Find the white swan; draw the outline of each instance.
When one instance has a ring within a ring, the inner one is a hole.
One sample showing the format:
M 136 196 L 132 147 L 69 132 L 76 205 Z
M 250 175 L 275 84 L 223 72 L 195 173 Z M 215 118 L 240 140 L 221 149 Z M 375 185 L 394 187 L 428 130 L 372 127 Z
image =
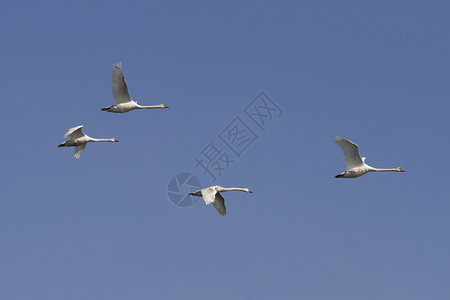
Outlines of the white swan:
M 335 176 L 335 178 L 355 178 L 363 175 L 371 171 L 385 171 L 402 172 L 406 172 L 401 168 L 381 169 L 372 167 L 368 165 L 364 162 L 366 158 L 359 155 L 358 145 L 348 140 L 338 136 L 333 140 L 343 149 L 344 159 L 347 166 L 347 171 L 341 173 Z
M 207 205 L 213 203 L 216 209 L 222 216 L 226 214 L 226 210 L 225 201 L 223 197 L 220 193 L 230 191 L 241 191 L 250 193 L 254 193 L 250 189 L 246 188 L 226 188 L 216 185 L 206 188 L 188 194 L 195 196 L 203 197 L 203 199 Z
M 113 65 L 112 80 L 112 88 L 113 94 L 115 101 L 115 105 L 103 108 L 100 110 L 107 111 L 117 113 L 124 113 L 136 109 L 147 109 L 168 108 L 168 106 L 164 104 L 157 105 L 151 106 L 142 106 L 133 101 L 130 96 L 128 90 L 127 84 L 124 77 L 121 61 Z
M 70 139 L 58 145 L 58 147 L 70 147 L 75 146 L 75 152 L 74 157 L 79 159 L 86 146 L 87 142 L 119 142 L 116 138 L 104 139 L 98 139 L 92 138 L 86 135 L 82 130 L 83 124 L 69 129 L 64 136 L 65 138 L 70 135 Z

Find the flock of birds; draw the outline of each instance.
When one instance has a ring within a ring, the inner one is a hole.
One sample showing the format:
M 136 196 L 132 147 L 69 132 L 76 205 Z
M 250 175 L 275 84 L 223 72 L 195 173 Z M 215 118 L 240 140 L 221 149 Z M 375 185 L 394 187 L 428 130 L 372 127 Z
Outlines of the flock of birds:
M 118 62 L 113 65 L 112 80 L 112 88 L 115 104 L 100 110 L 116 113 L 124 113 L 136 109 L 156 109 L 169 108 L 164 104 L 149 106 L 141 106 L 130 97 L 127 84 L 124 78 L 122 63 Z M 405 170 L 399 167 L 390 169 L 376 168 L 370 166 L 365 163 L 365 157 L 361 157 L 358 149 L 358 145 L 344 138 L 337 136 L 334 141 L 342 148 L 345 162 L 347 166 L 347 170 L 335 176 L 335 178 L 354 178 L 359 177 L 369 172 L 380 171 L 405 172 Z M 119 142 L 116 138 L 99 139 L 90 137 L 82 131 L 83 125 L 79 125 L 69 129 L 64 136 L 65 139 L 69 135 L 69 139 L 57 146 L 60 147 L 75 147 L 75 152 L 74 157 L 79 159 L 88 142 Z M 222 192 L 233 191 L 239 191 L 253 193 L 249 188 L 226 188 L 216 185 L 190 193 L 189 195 L 202 197 L 207 206 L 212 203 L 220 215 L 225 215 L 226 211 L 225 200 L 221 194 Z
M 149 109 L 168 108 L 168 106 L 164 104 L 149 106 L 142 106 L 140 105 L 130 97 L 127 84 L 125 80 L 121 62 L 113 64 L 112 81 L 112 89 L 115 101 L 115 105 L 100 109 L 103 111 L 118 113 L 124 113 L 136 109 Z M 80 158 L 88 142 L 118 142 L 118 140 L 114 138 L 104 139 L 98 139 L 89 137 L 82 131 L 83 125 L 79 125 L 68 130 L 64 136 L 65 139 L 69 135 L 69 139 L 63 143 L 59 144 L 58 147 L 75 147 L 75 152 L 74 157 L 78 159 Z

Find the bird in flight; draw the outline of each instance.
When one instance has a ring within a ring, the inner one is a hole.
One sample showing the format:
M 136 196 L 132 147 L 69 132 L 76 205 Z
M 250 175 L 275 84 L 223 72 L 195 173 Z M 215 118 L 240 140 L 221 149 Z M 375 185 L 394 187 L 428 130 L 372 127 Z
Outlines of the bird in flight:
M 203 197 L 203 199 L 207 205 L 213 203 L 213 204 L 220 215 L 225 216 L 226 212 L 225 200 L 221 194 L 222 192 L 233 191 L 240 191 L 250 193 L 254 193 L 250 189 L 246 188 L 226 188 L 217 185 L 209 187 L 188 194 L 195 196 Z
M 149 109 L 168 108 L 168 106 L 164 104 L 149 106 L 141 106 L 131 99 L 128 89 L 127 84 L 125 80 L 121 62 L 113 64 L 112 81 L 112 87 L 113 95 L 115 100 L 115 104 L 111 106 L 103 108 L 100 110 L 116 113 L 123 113 L 128 112 L 135 109 Z
M 85 148 L 87 143 L 92 142 L 120 142 L 114 138 L 104 139 L 100 139 L 92 138 L 88 136 L 82 131 L 83 125 L 80 125 L 69 129 L 64 136 L 64 138 L 70 136 L 68 140 L 58 145 L 58 147 L 75 147 L 75 152 L 74 157 L 79 159 Z
M 399 167 L 395 168 L 385 169 L 379 168 L 375 168 L 368 165 L 364 162 L 366 158 L 359 155 L 358 145 L 344 138 L 337 136 L 334 140 L 342 149 L 344 155 L 344 159 L 347 166 L 347 170 L 335 176 L 335 178 L 353 178 L 360 177 L 368 172 L 379 171 L 406 172 L 405 170 Z

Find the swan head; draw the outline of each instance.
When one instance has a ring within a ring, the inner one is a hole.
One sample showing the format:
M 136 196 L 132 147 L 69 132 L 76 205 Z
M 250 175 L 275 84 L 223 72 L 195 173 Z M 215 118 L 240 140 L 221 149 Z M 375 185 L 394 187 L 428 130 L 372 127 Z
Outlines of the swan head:
M 398 172 L 407 172 L 405 170 L 399 167 L 397 169 Z
M 246 192 L 251 193 L 253 193 L 253 191 L 249 190 L 251 189 L 245 188 Z

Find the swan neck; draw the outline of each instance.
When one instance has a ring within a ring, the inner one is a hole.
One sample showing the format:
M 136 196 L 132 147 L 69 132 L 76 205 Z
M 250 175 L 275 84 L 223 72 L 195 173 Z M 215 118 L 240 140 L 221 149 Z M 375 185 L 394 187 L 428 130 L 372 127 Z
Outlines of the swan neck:
M 162 105 L 145 106 L 138 105 L 138 108 L 141 109 L 153 109 L 164 108 L 164 106 Z
M 231 191 L 242 191 L 246 192 L 247 190 L 243 188 L 237 188 L 231 187 L 233 188 L 222 188 L 221 192 L 222 190 L 222 192 Z
M 371 171 L 379 171 L 383 172 L 388 171 L 399 171 L 395 168 L 387 168 L 389 169 L 383 168 L 375 168 L 371 167 Z
M 114 138 L 105 139 L 101 139 L 91 138 L 90 142 L 115 142 Z

